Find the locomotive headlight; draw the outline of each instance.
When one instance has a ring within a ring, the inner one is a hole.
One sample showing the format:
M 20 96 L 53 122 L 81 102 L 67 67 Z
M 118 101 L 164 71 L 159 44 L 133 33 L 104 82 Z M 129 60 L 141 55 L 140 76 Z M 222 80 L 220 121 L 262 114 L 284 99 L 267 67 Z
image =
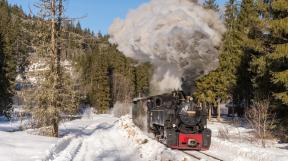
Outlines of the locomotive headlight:
M 194 117 L 196 115 L 196 111 L 187 111 L 188 116 L 190 117 Z
M 198 141 L 195 139 L 189 139 L 188 142 L 188 146 L 195 147 L 198 145 Z

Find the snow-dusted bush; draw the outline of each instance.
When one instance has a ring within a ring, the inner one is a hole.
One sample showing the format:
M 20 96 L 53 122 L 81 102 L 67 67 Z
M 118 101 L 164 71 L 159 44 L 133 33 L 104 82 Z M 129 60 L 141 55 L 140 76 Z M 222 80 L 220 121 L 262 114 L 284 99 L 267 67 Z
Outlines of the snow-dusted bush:
M 256 137 L 259 139 L 260 139 L 262 146 L 265 147 L 266 146 L 266 142 L 265 142 L 267 138 L 271 138 L 271 131 L 270 131 L 273 127 L 275 122 L 274 118 L 275 118 L 273 114 L 270 113 L 269 108 L 270 104 L 269 100 L 258 100 L 254 101 L 252 106 L 246 111 L 245 115 L 251 127 L 254 129 Z
M 83 118 L 91 118 L 95 115 L 96 111 L 95 108 L 91 107 L 87 107 L 82 109 L 81 108 L 81 113 Z
M 218 129 L 218 137 L 223 139 L 226 140 L 230 140 L 230 138 L 229 129 L 226 127 L 222 127 Z

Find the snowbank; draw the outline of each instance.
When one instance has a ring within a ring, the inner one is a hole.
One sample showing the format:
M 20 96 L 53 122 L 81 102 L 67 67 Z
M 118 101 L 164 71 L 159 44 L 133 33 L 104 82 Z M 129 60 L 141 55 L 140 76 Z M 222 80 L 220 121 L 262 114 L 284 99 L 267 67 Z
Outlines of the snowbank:
M 179 151 L 168 148 L 164 145 L 158 142 L 152 138 L 148 137 L 150 135 L 148 134 L 144 134 L 139 128 L 134 125 L 130 116 L 126 115 L 121 117 L 118 122 L 117 125 L 121 130 L 122 135 L 123 135 L 133 142 L 136 147 L 137 147 L 141 160 L 145 161 L 150 160 L 161 161 L 165 160 L 182 161 L 186 159 L 192 160 L 192 158 L 185 154 Z

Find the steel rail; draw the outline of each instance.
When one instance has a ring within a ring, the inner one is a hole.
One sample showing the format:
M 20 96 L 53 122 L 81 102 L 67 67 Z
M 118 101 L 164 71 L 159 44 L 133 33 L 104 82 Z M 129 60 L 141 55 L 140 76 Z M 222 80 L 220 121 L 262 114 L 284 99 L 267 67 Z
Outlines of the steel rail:
M 210 158 L 208 157 L 213 158 L 213 160 L 221 161 L 225 161 L 224 160 L 211 155 L 203 152 L 201 151 L 193 151 L 199 153 L 200 153 L 207 156 L 208 158 Z M 194 154 L 188 153 L 192 151 L 180 151 L 194 158 L 199 160 L 203 159 L 207 160 L 207 158 L 202 158 L 198 156 L 197 156 Z

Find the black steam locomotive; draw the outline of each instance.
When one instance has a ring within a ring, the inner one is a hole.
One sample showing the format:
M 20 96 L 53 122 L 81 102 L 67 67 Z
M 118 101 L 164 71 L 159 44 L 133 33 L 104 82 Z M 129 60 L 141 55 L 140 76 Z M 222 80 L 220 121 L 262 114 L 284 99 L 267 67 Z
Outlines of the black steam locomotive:
M 211 129 L 206 128 L 207 122 L 207 111 L 194 103 L 191 97 L 186 97 L 182 91 L 173 91 L 175 92 L 160 95 L 143 98 L 135 98 L 133 101 L 134 105 L 133 107 L 132 114 L 133 122 L 139 127 L 143 130 L 154 133 L 154 134 L 159 141 L 174 149 L 184 149 L 205 150 L 209 149 L 211 141 Z

